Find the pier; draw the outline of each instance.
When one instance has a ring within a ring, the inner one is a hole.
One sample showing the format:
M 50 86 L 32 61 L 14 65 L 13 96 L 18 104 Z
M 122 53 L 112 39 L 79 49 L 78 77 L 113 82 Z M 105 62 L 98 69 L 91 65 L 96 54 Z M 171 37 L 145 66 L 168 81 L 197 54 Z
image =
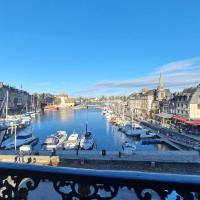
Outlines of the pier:
M 180 151 L 185 150 L 187 149 L 169 140 L 169 138 L 168 138 L 161 133 L 158 132 L 157 134 L 161 139 L 161 140 L 174 148 L 178 150 L 182 150 Z
M 188 135 L 183 134 L 168 128 L 161 127 L 160 125 L 151 124 L 151 123 L 145 121 L 141 121 L 140 123 L 145 126 L 157 131 L 157 134 L 163 141 L 172 146 L 176 149 L 181 150 L 192 149 L 199 150 L 198 147 L 200 147 L 200 140 L 196 139 L 198 138 L 191 137 Z

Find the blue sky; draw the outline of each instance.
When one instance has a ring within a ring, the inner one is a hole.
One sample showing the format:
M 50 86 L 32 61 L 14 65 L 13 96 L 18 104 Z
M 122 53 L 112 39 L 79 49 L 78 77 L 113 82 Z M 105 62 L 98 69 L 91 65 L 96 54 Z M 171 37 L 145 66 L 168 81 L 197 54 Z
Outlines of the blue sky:
M 83 95 L 88 96 L 127 94 L 145 87 L 153 88 L 157 84 L 159 72 L 163 70 L 166 87 L 178 89 L 188 86 L 192 86 L 200 82 L 200 0 L 170 0 L 166 1 L 154 0 L 86 0 L 58 0 L 20 0 L 16 1 L 6 0 L 0 0 L 0 81 L 19 87 L 22 83 L 23 88 L 31 92 L 48 92 L 55 93 L 66 92 L 73 96 Z

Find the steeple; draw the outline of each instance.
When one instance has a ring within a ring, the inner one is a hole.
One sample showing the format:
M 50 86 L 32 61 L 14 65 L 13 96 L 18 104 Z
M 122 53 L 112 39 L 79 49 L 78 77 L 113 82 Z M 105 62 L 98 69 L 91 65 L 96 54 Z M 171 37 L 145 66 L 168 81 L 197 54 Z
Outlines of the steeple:
M 158 90 L 164 90 L 164 84 L 162 72 L 161 71 L 159 79 Z
M 165 97 L 165 93 L 164 84 L 162 72 L 160 74 L 158 87 L 157 90 L 157 99 L 158 101 L 162 101 Z

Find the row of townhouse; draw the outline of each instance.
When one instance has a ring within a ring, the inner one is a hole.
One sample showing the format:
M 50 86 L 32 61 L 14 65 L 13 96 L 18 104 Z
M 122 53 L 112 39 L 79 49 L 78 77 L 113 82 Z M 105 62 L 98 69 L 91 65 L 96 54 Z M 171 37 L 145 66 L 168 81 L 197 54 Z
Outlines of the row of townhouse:
M 170 99 L 168 100 L 163 100 L 163 101 L 160 107 L 161 107 L 161 111 L 165 113 L 169 113 L 173 115 L 175 115 L 188 119 L 200 119 L 200 85 L 196 86 L 198 87 L 189 88 L 185 89 L 181 92 L 176 93 L 172 94 Z
M 129 113 L 138 119 L 155 119 L 157 115 L 161 116 L 172 116 L 174 115 L 189 119 L 200 119 L 200 85 L 196 86 L 198 87 L 184 89 L 182 92 L 171 93 L 169 89 L 165 89 L 164 86 L 162 74 L 160 76 L 159 83 L 157 89 L 150 90 L 144 89 L 138 93 L 132 93 L 127 99 L 127 105 Z

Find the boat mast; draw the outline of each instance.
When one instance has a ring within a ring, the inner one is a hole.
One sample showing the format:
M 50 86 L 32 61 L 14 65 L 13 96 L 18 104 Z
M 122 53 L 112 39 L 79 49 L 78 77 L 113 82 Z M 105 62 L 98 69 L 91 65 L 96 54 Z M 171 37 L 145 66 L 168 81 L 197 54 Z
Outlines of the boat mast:
M 131 134 L 133 134 L 133 109 L 131 107 Z
M 35 96 L 31 95 L 31 112 L 35 111 L 34 110 L 34 97 Z
M 14 135 L 15 133 L 14 137 L 15 141 L 14 140 L 15 144 L 15 152 L 17 148 L 16 147 L 16 136 L 17 126 L 15 121 L 14 127 L 15 125 L 14 129 L 15 127 Z
M 8 106 L 9 94 L 7 89 L 6 96 L 6 113 L 5 114 L 7 119 L 8 113 Z
M 88 125 L 86 121 L 86 134 L 88 131 L 87 132 L 88 129 Z
M 35 112 L 36 111 L 35 106 L 35 100 L 34 95 L 32 95 L 33 99 L 33 112 Z
M 88 131 L 88 105 L 87 107 L 86 120 L 86 134 Z
M 28 102 L 28 98 L 26 96 L 26 112 L 28 112 L 28 104 L 27 106 Z

